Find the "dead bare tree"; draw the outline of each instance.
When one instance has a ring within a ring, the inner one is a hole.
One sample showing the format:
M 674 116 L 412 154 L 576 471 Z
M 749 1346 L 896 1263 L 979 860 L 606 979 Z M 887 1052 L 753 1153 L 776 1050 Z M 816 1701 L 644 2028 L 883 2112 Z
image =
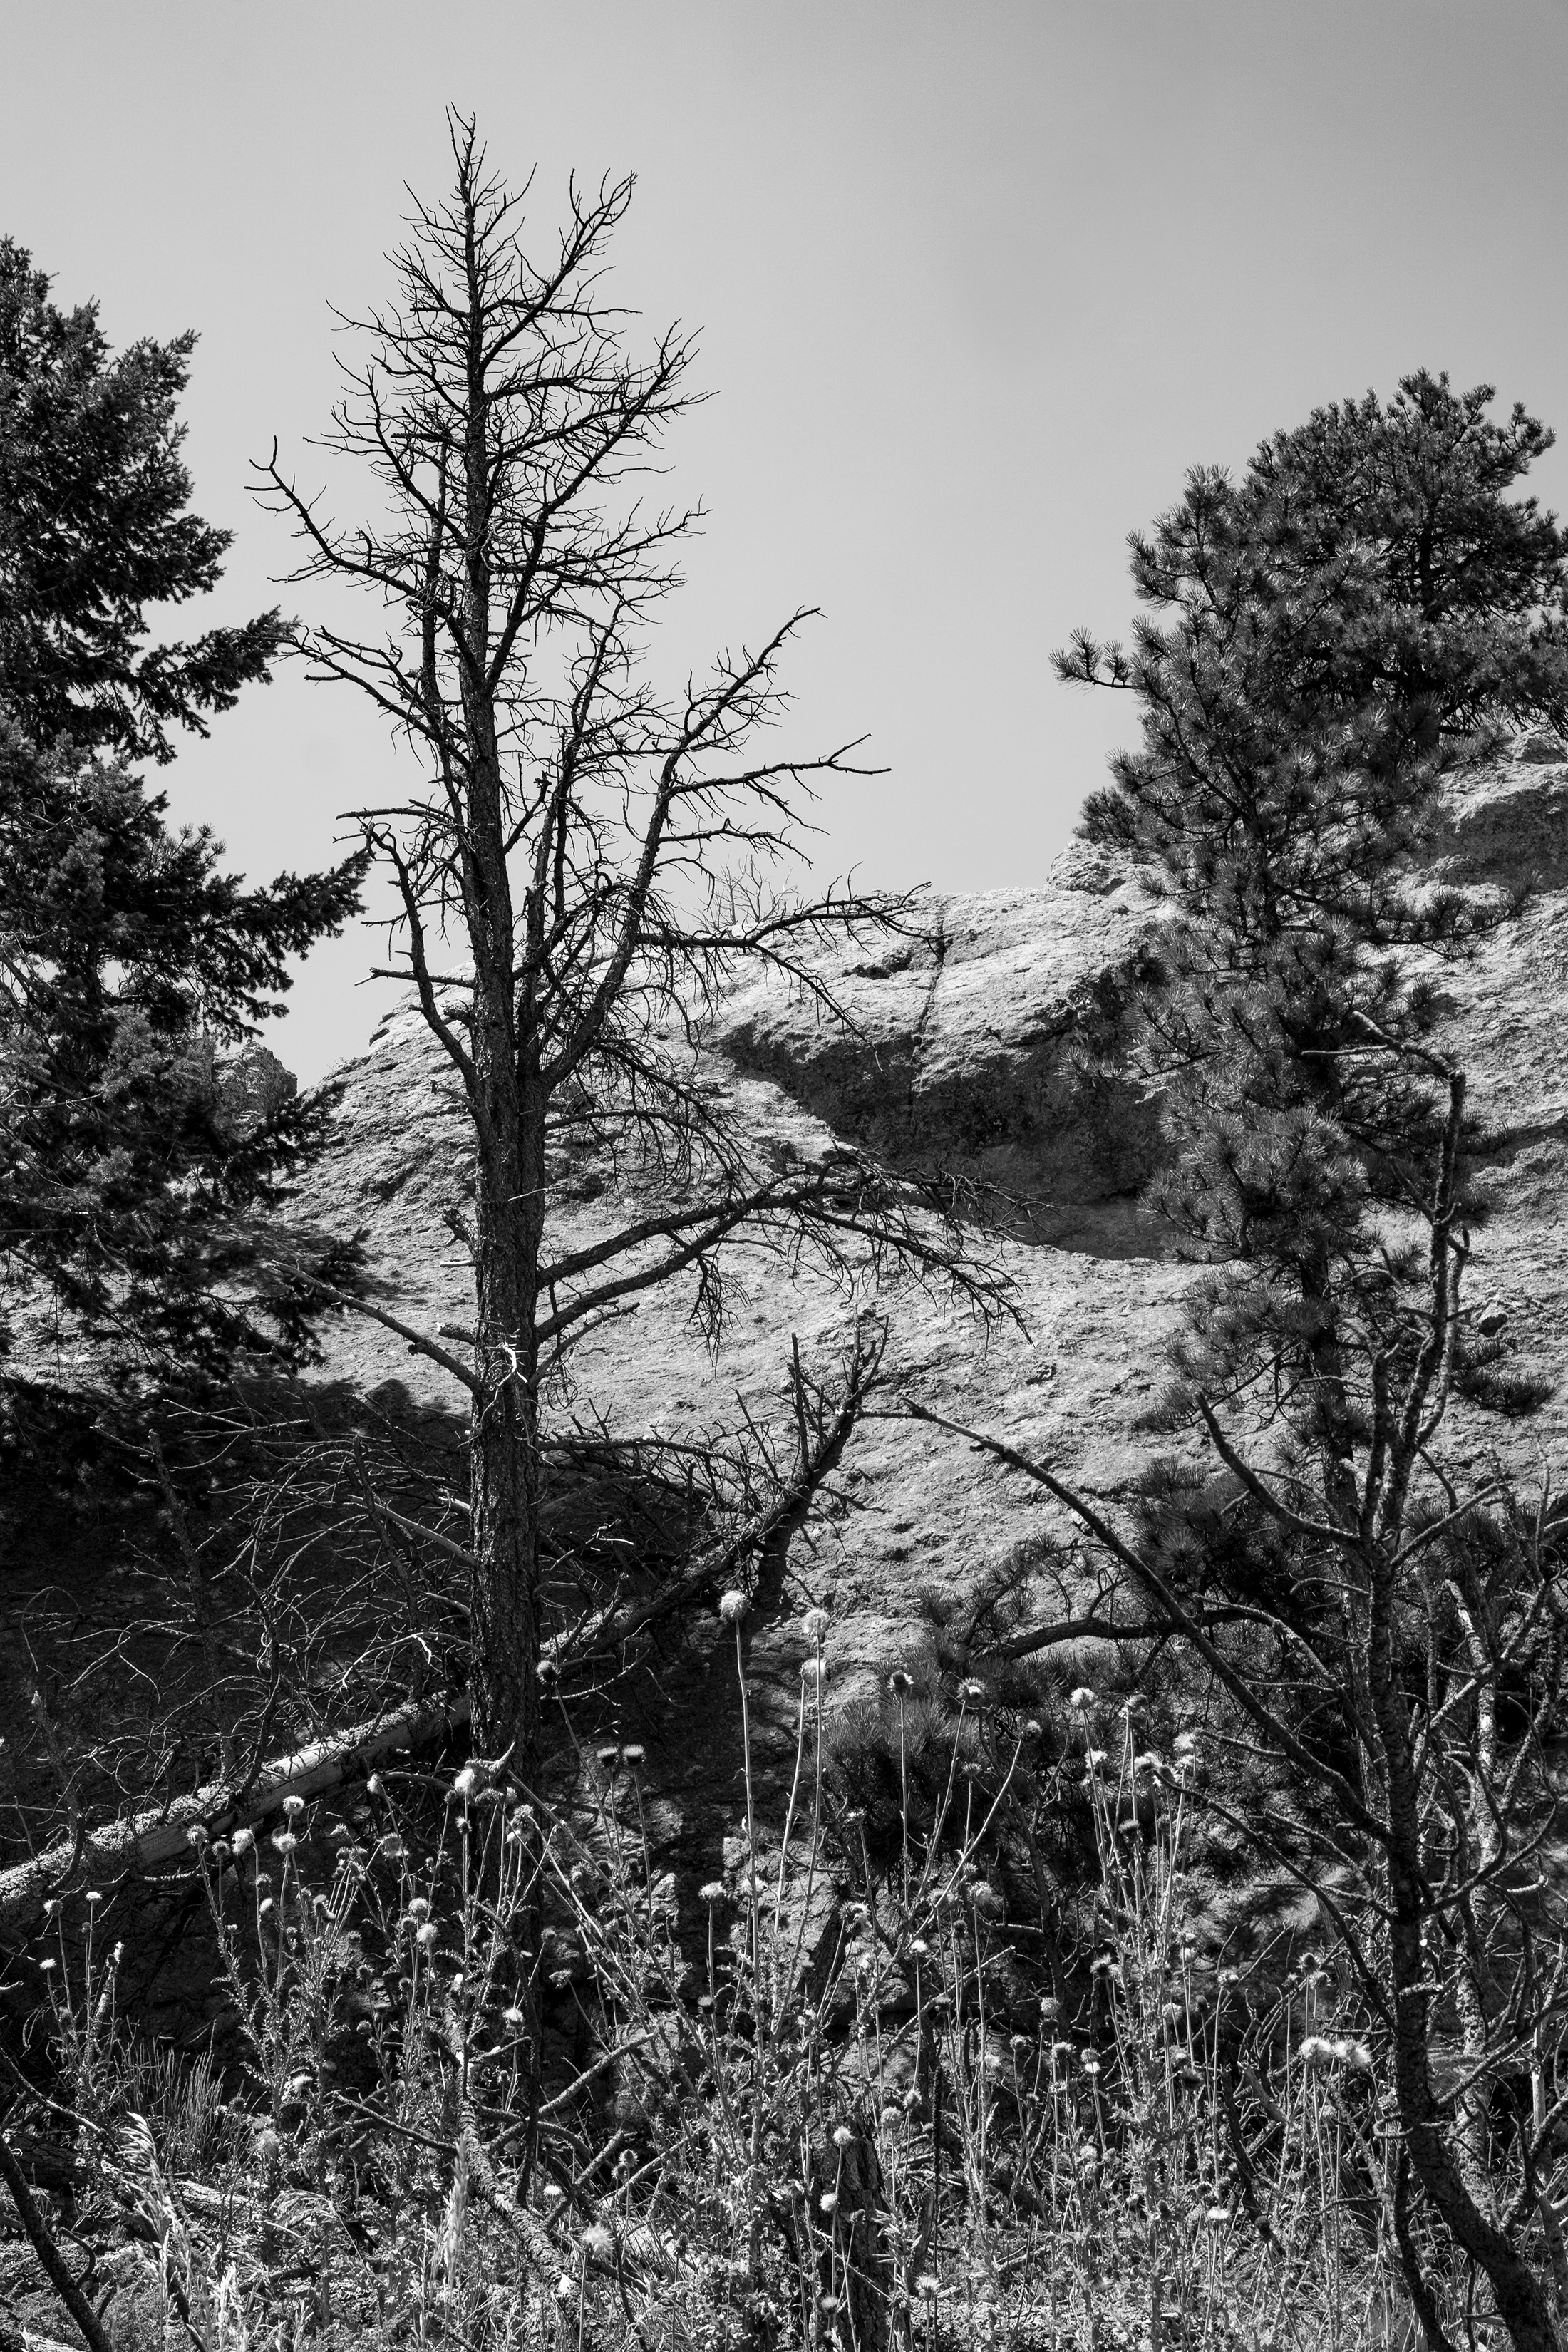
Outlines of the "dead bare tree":
M 756 746 L 783 708 L 777 667 L 805 613 L 667 700 L 644 670 L 647 630 L 677 580 L 676 554 L 694 516 L 648 509 L 636 494 L 668 427 L 693 404 L 691 338 L 673 329 L 639 362 L 602 286 L 606 248 L 631 200 L 631 179 L 569 194 L 565 228 L 542 260 L 524 250 L 522 199 L 490 174 L 473 122 L 452 117 L 455 190 L 444 202 L 416 206 L 410 239 L 394 257 L 398 300 L 360 324 L 371 356 L 351 370 L 328 446 L 367 468 L 387 500 L 377 521 L 342 525 L 271 458 L 259 487 L 303 541 L 300 579 L 358 584 L 388 611 L 385 635 L 358 637 L 323 622 L 298 639 L 316 675 L 364 691 L 418 756 L 423 782 L 405 801 L 359 812 L 364 838 L 395 883 L 402 911 L 391 975 L 408 985 L 459 1081 L 476 1145 L 472 1326 L 405 1334 L 468 1391 L 471 1433 L 468 1606 L 474 1742 L 529 1780 L 538 1766 L 542 1385 L 575 1339 L 652 1286 L 688 1274 L 710 1333 L 722 1315 L 724 1246 L 742 1241 L 816 1254 L 852 1284 L 891 1261 L 993 1297 L 929 1199 L 849 1152 L 811 1167 L 767 1167 L 703 1081 L 702 1018 L 738 964 L 767 965 L 837 1013 L 813 955 L 828 937 L 911 919 L 907 902 L 837 894 L 805 898 L 774 887 L 779 861 L 799 851 L 803 803 L 817 777 L 856 773 L 853 744 L 811 758 Z M 575 1249 L 552 1243 L 552 1200 L 570 1155 L 590 1150 L 637 1169 L 653 1204 L 642 1217 Z

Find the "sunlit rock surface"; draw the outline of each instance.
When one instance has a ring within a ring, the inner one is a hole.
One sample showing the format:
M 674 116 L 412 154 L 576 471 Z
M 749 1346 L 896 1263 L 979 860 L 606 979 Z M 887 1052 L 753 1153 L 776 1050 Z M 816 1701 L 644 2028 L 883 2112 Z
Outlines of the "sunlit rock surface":
M 910 1280 L 888 1286 L 873 1303 L 890 1326 L 881 1410 L 892 1417 L 908 1400 L 1004 1439 L 1115 1510 L 1148 1452 L 1142 1419 L 1164 1385 L 1164 1348 L 1192 1280 L 1138 1199 L 1162 1149 L 1154 1110 L 1131 1086 L 1086 1083 L 1077 1050 L 1086 1024 L 1111 1007 L 1159 920 L 1158 910 L 1112 861 L 1076 846 L 1030 888 L 925 901 L 912 934 L 848 950 L 822 976 L 848 1028 L 773 982 L 738 988 L 717 1008 L 701 1071 L 763 1168 L 816 1162 L 853 1143 L 900 1171 L 942 1173 L 957 1203 L 1007 1197 L 1004 1223 L 974 1237 L 1011 1281 L 1015 1315 L 989 1326 Z M 1503 918 L 1470 961 L 1439 971 L 1447 1040 L 1492 1136 L 1488 1171 L 1497 1213 L 1476 1235 L 1468 1294 L 1514 1341 L 1518 1368 L 1558 1380 L 1568 1321 L 1568 768 L 1540 738 L 1451 793 L 1434 878 L 1487 894 Z M 890 1668 L 927 1656 L 926 1594 L 960 1610 L 982 1577 L 1060 1518 L 1036 1486 L 942 1431 L 895 1418 L 867 1418 L 854 1438 L 827 1507 L 793 1548 L 784 1586 L 762 1592 L 744 1633 L 762 1772 L 774 1781 L 791 1767 L 805 1606 L 829 1607 L 830 1702 L 878 1695 Z M 306 1224 L 365 1234 L 381 1304 L 431 1332 L 472 1312 L 465 1250 L 452 1229 L 471 1193 L 471 1155 L 453 1076 L 416 1015 L 400 1012 L 342 1072 L 331 1147 L 300 1186 L 293 1211 Z M 817 1267 L 737 1248 L 728 1253 L 728 1319 L 714 1356 L 693 1326 L 689 1286 L 657 1291 L 580 1345 L 549 1408 L 559 1423 L 598 1412 L 620 1433 L 699 1438 L 747 1412 L 787 1434 L 783 1396 L 792 1336 L 824 1377 L 847 1342 L 858 1306 Z M 741 1742 L 732 1647 L 706 1614 L 584 1710 L 587 1745 L 611 1728 L 646 1746 L 649 1829 L 682 1879 L 682 1913 L 720 1864 L 742 1808 Z M 0 1711 L 22 1722 L 30 1701 L 26 1633 L 40 1598 L 63 1591 L 85 1627 L 112 1599 L 101 1539 L 86 1521 L 66 1541 L 0 1496 L 0 1610 L 13 1636 L 0 1669 Z M 403 1390 L 416 1409 L 460 1432 L 467 1396 L 451 1378 L 374 1321 L 349 1316 L 327 1328 L 323 1381 Z M 1511 1425 L 1454 1412 L 1445 1442 L 1474 1469 L 1494 1450 L 1528 1488 L 1564 1459 L 1563 1393 Z M 555 1171 L 555 1240 L 567 1248 L 618 1228 L 647 1205 L 611 1167 L 580 1155 Z M 289 1096 L 289 1076 L 264 1048 L 213 1071 L 237 1133 Z M 65 1331 L 20 1318 L 20 1358 L 57 1379 L 92 1378 L 91 1356 Z M 49 1803 L 47 1759 L 14 1743 L 36 1807 Z
M 1072 1050 L 1081 1024 L 1115 995 L 1158 915 L 1127 875 L 1100 853 L 1073 847 L 1033 889 L 929 900 L 916 938 L 849 951 L 823 974 L 850 1028 L 771 982 L 739 989 L 722 1006 L 707 1049 L 710 1078 L 766 1159 L 815 1160 L 843 1139 L 874 1148 L 898 1168 L 943 1169 L 1033 1203 L 994 1250 L 1013 1284 L 1017 1319 L 990 1328 L 906 1281 L 880 1297 L 891 1327 L 887 1408 L 907 1397 L 1005 1439 L 1106 1500 L 1124 1489 L 1148 1445 L 1137 1424 L 1164 1380 L 1162 1349 L 1193 1275 L 1170 1258 L 1136 1197 L 1161 1149 L 1152 1108 L 1130 1087 L 1086 1087 Z M 1512 761 L 1455 791 L 1438 872 L 1468 887 L 1526 896 L 1471 961 L 1446 972 L 1448 1044 L 1469 1073 L 1472 1103 L 1499 1131 L 1490 1166 L 1499 1213 L 1476 1240 L 1470 1294 L 1507 1318 L 1526 1366 L 1555 1375 L 1563 1355 L 1568 1289 L 1563 1211 L 1568 1133 L 1568 772 L 1531 738 Z M 922 1591 L 959 1597 L 1052 1516 L 1027 1481 L 931 1427 L 868 1419 L 852 1444 L 840 1489 L 851 1506 L 795 1547 L 789 1591 L 752 1624 L 752 1664 L 776 1729 L 793 1710 L 800 1644 L 794 1620 L 810 1601 L 829 1605 L 835 1695 L 865 1694 L 920 1646 Z M 334 1148 L 310 1180 L 305 1204 L 346 1229 L 363 1225 L 388 1300 L 410 1322 L 463 1320 L 466 1266 L 443 1213 L 463 1205 L 466 1148 L 449 1073 L 415 1014 L 389 1019 L 366 1055 L 348 1066 Z M 760 1417 L 778 1413 L 790 1334 L 819 1368 L 842 1346 L 854 1309 L 821 1274 L 736 1251 L 728 1328 L 715 1359 L 689 1325 L 690 1291 L 672 1286 L 581 1347 L 557 1412 L 598 1409 L 623 1433 L 694 1433 L 732 1419 L 737 1395 Z M 359 1321 L 329 1339 L 330 1369 L 458 1402 L 446 1376 L 375 1326 Z M 1453 1442 L 1465 1453 L 1493 1445 L 1527 1479 L 1564 1433 L 1561 1399 L 1523 1423 L 1483 1432 L 1457 1418 Z M 568 1176 L 558 1210 L 563 1238 L 605 1231 L 636 1212 L 636 1199 L 588 1166 Z

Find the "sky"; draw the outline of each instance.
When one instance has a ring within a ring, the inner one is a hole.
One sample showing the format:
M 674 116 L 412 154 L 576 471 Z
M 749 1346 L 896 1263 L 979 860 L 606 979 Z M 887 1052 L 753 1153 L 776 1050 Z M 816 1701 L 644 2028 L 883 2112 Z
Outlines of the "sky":
M 529 217 L 548 238 L 569 174 L 637 173 L 612 286 L 650 334 L 676 317 L 700 330 L 703 405 L 679 428 L 668 489 L 710 509 L 655 660 L 672 684 L 708 652 L 760 637 L 798 604 L 823 609 L 791 667 L 794 740 L 808 750 L 864 734 L 881 777 L 835 783 L 817 811 L 816 872 L 879 887 L 1015 888 L 1039 883 L 1132 717 L 1121 701 L 1058 686 L 1047 657 L 1077 625 L 1120 635 L 1131 615 L 1124 538 L 1173 500 L 1194 463 L 1241 465 L 1264 435 L 1426 364 L 1568 427 L 1568 320 L 1560 258 L 1568 191 L 1568 5 L 1557 0 L 801 0 L 766 8 L 751 0 L 73 0 L 68 7 L 0 0 L 5 89 L 0 226 L 30 249 L 66 304 L 95 297 L 111 341 L 199 331 L 186 414 L 197 510 L 237 533 L 224 583 L 187 626 L 282 604 L 308 617 L 314 591 L 274 585 L 291 562 L 286 530 L 247 495 L 247 469 L 274 442 L 307 479 L 336 388 L 333 310 L 362 312 L 382 296 L 409 198 L 446 185 L 446 105 L 477 112 L 494 165 L 513 181 L 536 169 Z M 164 779 L 180 819 L 210 824 L 253 879 L 328 861 L 347 808 L 381 795 L 395 761 L 383 722 L 351 694 L 286 669 L 182 753 Z M 363 1045 L 387 997 L 364 977 L 381 942 L 360 928 L 309 960 L 269 1042 L 307 1081 Z M 1535 479 L 1548 501 L 1568 507 L 1568 452 L 1552 451 Z

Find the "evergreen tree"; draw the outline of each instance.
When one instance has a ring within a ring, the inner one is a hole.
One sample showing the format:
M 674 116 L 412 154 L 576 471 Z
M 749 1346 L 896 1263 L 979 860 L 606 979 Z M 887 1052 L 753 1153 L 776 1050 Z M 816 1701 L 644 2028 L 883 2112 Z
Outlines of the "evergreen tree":
M 1447 1087 L 1423 1055 L 1436 1013 L 1435 976 L 1498 911 L 1431 886 L 1415 858 L 1437 820 L 1442 776 L 1495 746 L 1500 730 L 1529 718 L 1568 724 L 1568 538 L 1531 499 L 1507 496 L 1552 436 L 1517 405 L 1505 425 L 1489 417 L 1489 386 L 1456 396 L 1446 377 L 1409 376 L 1395 399 L 1336 404 L 1264 444 L 1239 483 L 1213 469 L 1194 472 L 1180 505 L 1131 541 L 1134 584 L 1163 618 L 1139 622 L 1131 653 L 1080 634 L 1057 665 L 1066 678 L 1128 689 L 1140 703 L 1143 745 L 1113 760 L 1111 783 L 1086 803 L 1084 834 L 1130 856 L 1172 916 L 1115 1044 L 1158 1086 L 1173 1160 L 1153 1199 L 1193 1255 L 1254 1267 L 1259 1283 L 1291 1298 L 1292 1342 L 1319 1413 L 1343 1412 L 1323 1349 L 1340 1306 L 1386 1293 L 1382 1209 L 1424 1214 L 1447 1106 Z M 1230 1344 L 1223 1321 L 1205 1328 L 1221 1351 Z M 1469 1371 L 1478 1389 L 1487 1369 L 1478 1347 Z
M 1516 485 L 1552 436 L 1521 409 L 1497 423 L 1487 386 L 1461 395 L 1426 373 L 1405 379 L 1396 399 L 1331 406 L 1263 445 L 1241 478 L 1194 472 L 1180 504 L 1131 543 L 1134 583 L 1160 618 L 1140 622 L 1130 653 L 1080 635 L 1057 663 L 1064 677 L 1131 691 L 1143 734 L 1085 810 L 1087 836 L 1129 856 L 1171 915 L 1115 1040 L 1159 1091 L 1172 1160 L 1152 1200 L 1210 1274 L 1191 1305 L 1164 1425 L 1203 1429 L 1216 1464 L 1153 1466 L 1130 1539 L 1047 1476 L 1046 1481 L 1124 1566 L 1142 1626 L 1187 1640 L 1246 1722 L 1245 1745 L 1276 1777 L 1247 1819 L 1268 1851 L 1316 1889 L 1366 1999 L 1401 2133 L 1393 2224 L 1428 2340 L 1447 2341 L 1408 2212 L 1413 2178 L 1431 2227 L 1479 2269 L 1514 2346 L 1538 2352 L 1554 2342 L 1531 2212 L 1544 2143 L 1500 2154 L 1489 2101 L 1553 2005 L 1549 1962 L 1568 1926 L 1530 1857 L 1557 1815 L 1544 1746 L 1568 1727 L 1559 1636 L 1565 1559 L 1556 1519 L 1444 1459 L 1441 1430 L 1455 1397 L 1520 1411 L 1540 1393 L 1502 1372 L 1463 1295 L 1479 1198 L 1464 1076 L 1443 1054 L 1434 979 L 1500 910 L 1432 886 L 1417 858 L 1438 823 L 1443 779 L 1525 719 L 1568 727 L 1568 537 Z M 1446 2032 L 1463 2049 L 1466 2084 L 1444 2105 L 1433 2049 Z M 1499 2162 L 1524 2167 L 1505 2192 Z
M 302 1276 L 280 1232 L 265 1240 L 253 1217 L 321 1131 L 321 1104 L 289 1102 L 249 1129 L 226 1112 L 216 1055 L 240 1042 L 289 984 L 284 961 L 342 923 L 357 900 L 357 867 L 249 890 L 219 868 L 217 846 L 206 832 L 167 828 L 165 801 L 119 765 L 38 750 L 0 709 L 0 1076 L 5 1094 L 0 1137 L 0 1260 L 10 1288 L 64 1310 L 76 1326 L 108 1343 L 123 1370 L 216 1373 L 243 1347 L 263 1344 L 256 1283 L 271 1328 L 266 1342 L 297 1349 L 304 1338 Z
M 191 480 L 180 457 L 185 430 L 175 415 L 195 339 L 189 331 L 164 344 L 145 339 L 112 355 L 90 303 L 64 313 L 48 300 L 49 280 L 13 240 L 0 237 L 0 698 L 35 740 L 111 748 L 130 758 L 171 759 L 170 726 L 205 734 L 206 715 L 231 708 L 242 685 L 265 678 L 285 635 L 276 610 L 186 643 L 148 646 L 147 605 L 184 603 L 215 586 L 232 536 L 190 512 Z
M 255 1279 L 271 1301 L 273 1336 L 302 1342 L 300 1273 L 279 1235 L 264 1246 L 249 1217 L 320 1131 L 321 1108 L 292 1104 L 243 1135 L 224 1113 L 214 1058 L 279 1007 L 289 958 L 340 927 L 357 904 L 363 860 L 252 891 L 220 868 L 220 846 L 205 830 L 171 830 L 164 796 L 149 791 L 125 761 L 171 757 L 170 724 L 204 731 L 206 714 L 228 707 L 245 681 L 264 677 L 281 634 L 276 613 L 182 646 L 147 646 L 146 603 L 184 601 L 214 584 L 229 538 L 192 515 L 175 409 L 194 338 L 110 353 L 90 306 L 62 315 L 26 253 L 0 240 L 0 1262 L 9 1305 L 51 1301 L 110 1348 L 121 1369 L 213 1373 L 263 1334 L 255 1314 Z M 0 1320 L 0 1353 L 16 1335 Z

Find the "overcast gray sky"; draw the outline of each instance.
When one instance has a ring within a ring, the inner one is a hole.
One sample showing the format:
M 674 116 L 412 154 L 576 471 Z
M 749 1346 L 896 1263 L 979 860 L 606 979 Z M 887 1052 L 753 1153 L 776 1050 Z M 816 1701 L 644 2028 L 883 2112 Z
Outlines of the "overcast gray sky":
M 5 91 L 0 217 L 72 301 L 96 294 L 111 340 L 199 329 L 189 434 L 199 510 L 238 530 L 222 610 L 274 601 L 289 543 L 245 496 L 246 466 L 278 436 L 288 454 L 324 422 L 334 387 L 330 303 L 362 310 L 383 290 L 408 184 L 434 194 L 445 182 L 444 104 L 478 110 L 494 163 L 514 177 L 538 163 L 532 215 L 548 231 L 567 174 L 636 170 L 639 194 L 620 241 L 615 291 L 658 327 L 677 314 L 703 330 L 702 382 L 718 395 L 681 428 L 673 486 L 711 508 L 668 638 L 671 667 L 767 628 L 800 602 L 826 611 L 792 670 L 803 742 L 867 731 L 887 778 L 837 788 L 823 808 L 822 870 L 962 890 L 1030 885 L 1063 844 L 1127 712 L 1055 685 L 1047 656 L 1078 622 L 1120 632 L 1130 615 L 1123 536 L 1171 500 L 1194 461 L 1241 463 L 1264 433 L 1425 363 L 1568 425 L 1568 309 L 1563 299 L 1568 13 L 1563 0 L 1051 0 L 753 3 L 750 0 L 329 0 L 76 1 L 53 8 L 2 0 Z M 254 877 L 328 857 L 340 810 L 376 793 L 388 761 L 381 724 L 350 695 L 290 675 L 251 695 L 171 772 L 179 814 L 211 823 Z M 359 982 L 373 946 L 362 933 L 312 958 L 273 1044 L 307 1077 L 363 1042 L 384 994 Z M 1539 487 L 1568 504 L 1564 453 L 1551 454 Z

